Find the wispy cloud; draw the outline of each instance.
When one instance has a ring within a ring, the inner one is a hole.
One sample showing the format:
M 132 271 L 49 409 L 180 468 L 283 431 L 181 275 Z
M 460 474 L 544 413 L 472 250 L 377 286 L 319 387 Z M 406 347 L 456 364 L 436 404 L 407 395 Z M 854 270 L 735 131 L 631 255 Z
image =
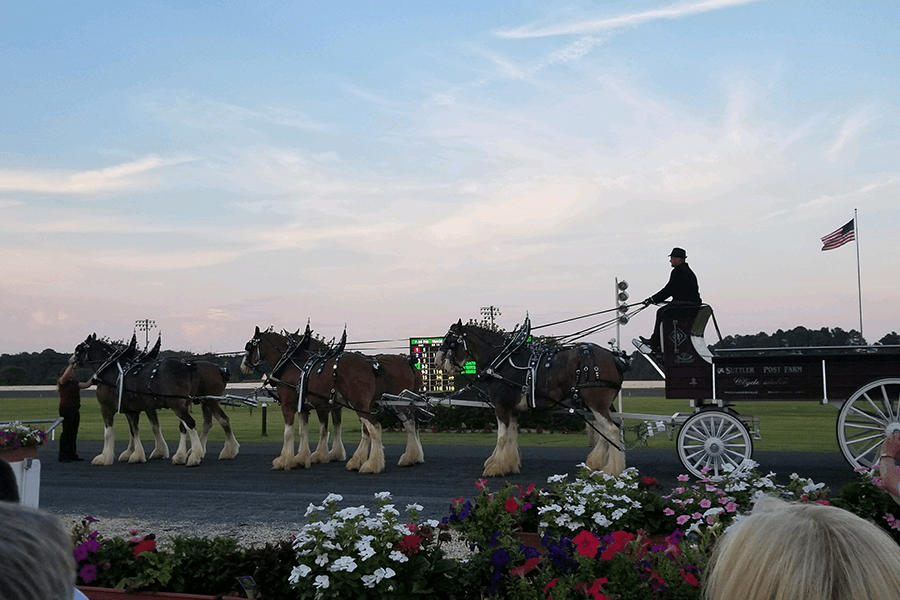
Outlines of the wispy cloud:
M 84 194 L 135 189 L 154 185 L 154 180 L 145 177 L 149 172 L 191 161 L 191 158 L 171 158 L 167 159 L 152 155 L 137 160 L 104 168 L 80 171 L 62 170 L 0 170 L 0 190 L 33 193 L 72 194 Z
M 580 35 L 614 30 L 638 25 L 657 20 L 671 20 L 752 3 L 760 0 L 705 0 L 700 2 L 682 3 L 660 8 L 624 14 L 619 16 L 579 21 L 557 25 L 540 27 L 536 26 L 525 26 L 513 29 L 500 30 L 494 33 L 499 37 L 512 39 L 535 38 L 566 35 Z
M 857 138 L 869 121 L 869 117 L 867 111 L 863 110 L 859 110 L 849 116 L 844 120 L 833 141 L 825 151 L 825 158 L 831 162 L 835 162 L 847 145 Z

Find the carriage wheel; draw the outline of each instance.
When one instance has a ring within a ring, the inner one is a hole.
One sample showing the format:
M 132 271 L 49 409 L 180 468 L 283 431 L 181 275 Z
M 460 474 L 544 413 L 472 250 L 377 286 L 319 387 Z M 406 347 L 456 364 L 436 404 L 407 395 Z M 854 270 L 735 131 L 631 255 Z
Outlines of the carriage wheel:
M 900 432 L 900 378 L 887 378 L 871 382 L 862 387 L 842 404 L 837 423 L 837 432 L 840 448 L 845 459 L 855 468 L 863 467 L 868 468 L 877 463 L 883 441 L 889 436 Z
M 687 470 L 696 477 L 715 476 L 723 475 L 733 469 L 725 468 L 729 466 L 735 469 L 752 456 L 752 442 L 748 429 L 734 413 L 716 409 L 709 409 L 697 413 L 688 418 L 680 428 L 677 438 L 677 448 L 680 461 Z

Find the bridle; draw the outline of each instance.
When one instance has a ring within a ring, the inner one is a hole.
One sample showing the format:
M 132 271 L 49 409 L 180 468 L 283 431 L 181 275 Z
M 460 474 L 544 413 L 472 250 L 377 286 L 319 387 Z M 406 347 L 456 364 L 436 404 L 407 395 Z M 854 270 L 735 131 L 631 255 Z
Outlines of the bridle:
M 449 351 L 451 356 L 449 359 L 453 366 L 460 370 L 464 368 L 466 360 L 461 363 L 456 360 L 457 348 L 462 345 L 466 358 L 474 361 L 475 359 L 468 347 L 467 340 L 467 334 L 461 328 L 455 333 L 452 328 L 444 339 L 444 343 Z M 453 332 L 453 336 L 448 335 Z

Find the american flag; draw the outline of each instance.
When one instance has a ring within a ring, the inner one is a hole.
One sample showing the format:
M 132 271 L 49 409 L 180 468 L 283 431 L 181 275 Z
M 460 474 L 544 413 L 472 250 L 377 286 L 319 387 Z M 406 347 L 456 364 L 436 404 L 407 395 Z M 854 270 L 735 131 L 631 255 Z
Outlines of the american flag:
M 824 245 L 821 250 L 824 251 L 837 248 L 851 241 L 855 240 L 854 220 L 851 220 L 840 228 L 829 234 L 821 238 Z

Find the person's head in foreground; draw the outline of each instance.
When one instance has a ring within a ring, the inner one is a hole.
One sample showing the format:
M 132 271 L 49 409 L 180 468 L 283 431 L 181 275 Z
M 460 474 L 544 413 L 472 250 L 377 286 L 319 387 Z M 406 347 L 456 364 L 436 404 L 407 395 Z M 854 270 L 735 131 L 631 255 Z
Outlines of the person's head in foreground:
M 873 524 L 843 509 L 812 503 L 789 503 L 765 496 L 756 503 L 751 515 L 732 526 L 718 543 L 712 557 L 705 586 L 705 597 L 709 600 L 842 600 L 847 599 L 896 600 L 900 595 L 900 547 L 882 530 Z
M 0 502 L 0 597 L 4 600 L 72 600 L 74 591 L 75 567 L 71 542 L 59 520 L 52 515 L 14 503 Z

